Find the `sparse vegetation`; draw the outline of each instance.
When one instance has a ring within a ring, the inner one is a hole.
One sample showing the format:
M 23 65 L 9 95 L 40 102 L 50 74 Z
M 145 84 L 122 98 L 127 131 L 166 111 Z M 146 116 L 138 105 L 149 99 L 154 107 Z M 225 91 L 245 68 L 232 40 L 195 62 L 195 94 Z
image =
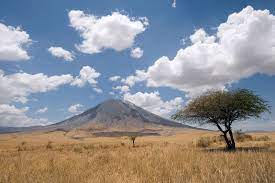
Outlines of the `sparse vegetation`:
M 238 132 L 237 130 L 234 134 L 235 137 L 237 141 L 241 142 L 248 141 L 269 141 L 272 139 L 266 135 L 262 136 L 253 136 L 249 134 L 247 134 L 239 130 Z
M 199 147 L 206 148 L 204 147 L 209 147 L 214 144 L 215 145 L 220 144 L 223 142 L 223 138 L 220 134 L 219 136 L 202 136 L 198 138 L 195 142 L 196 146 Z M 234 134 L 234 136 L 237 142 L 241 142 L 258 141 L 270 141 L 271 139 L 271 138 L 265 135 L 266 136 L 253 136 L 240 131 L 236 131 Z
M 152 146 L 146 146 L 139 148 L 127 148 L 123 147 L 117 148 L 113 146 L 106 146 L 105 150 L 99 146 L 94 149 L 84 150 L 80 150 L 80 147 L 71 147 L 73 151 L 68 150 L 64 151 L 46 151 L 42 149 L 28 152 L 24 151 L 19 154 L 13 153 L 1 153 L 0 160 L 0 182 L 14 183 L 17 182 L 51 182 L 55 183 L 86 182 L 117 182 L 121 183 L 126 182 L 179 182 L 245 182 L 257 182 L 265 183 L 274 182 L 275 179 L 274 174 L 275 167 L 272 159 L 274 159 L 274 153 L 268 152 L 255 152 L 251 151 L 247 152 L 242 151 L 233 153 L 219 152 L 210 152 L 187 148 L 181 145 L 171 144 L 165 146 L 160 144 L 156 144 Z
M 207 137 L 209 136 L 205 137 L 200 137 L 197 141 L 197 145 L 196 143 L 197 147 L 209 147 L 213 141 L 212 141 L 211 137 Z
M 265 136 L 256 137 L 255 140 L 258 141 L 269 141 L 272 139 L 270 137 L 265 135 Z
M 252 140 L 245 140 L 242 142 L 238 142 L 238 147 L 243 147 L 233 153 L 224 151 L 221 147 L 224 146 L 222 137 L 213 132 L 187 132 L 173 136 L 161 136 L 139 137 L 139 144 L 132 148 L 132 141 L 129 145 L 129 138 L 116 137 L 108 138 L 107 137 L 101 138 L 86 138 L 82 141 L 76 141 L 58 132 L 50 135 L 25 136 L 16 138 L 8 138 L 4 141 L 0 141 L 0 182 L 7 183 L 47 182 L 58 183 L 90 182 L 97 183 L 101 182 L 124 183 L 128 182 L 145 183 L 170 182 L 177 183 L 188 182 L 192 183 L 203 182 L 226 182 L 241 183 L 246 182 L 265 183 L 274 182 L 275 178 L 275 165 L 274 161 L 275 157 L 275 149 L 274 134 L 251 134 Z M 203 138 L 201 145 L 207 148 L 198 148 L 194 145 L 190 146 L 188 144 L 196 140 L 199 135 Z M 18 152 L 16 148 L 16 144 L 22 145 L 23 140 L 25 141 L 24 145 L 28 150 Z M 258 139 L 264 139 L 269 136 L 270 141 L 258 141 Z M 54 145 L 52 148 L 44 148 L 48 144 Z M 14 142 L 18 139 L 18 143 Z
M 84 152 L 83 151 L 82 147 L 74 147 L 73 151 L 74 149 L 74 152 L 80 153 Z

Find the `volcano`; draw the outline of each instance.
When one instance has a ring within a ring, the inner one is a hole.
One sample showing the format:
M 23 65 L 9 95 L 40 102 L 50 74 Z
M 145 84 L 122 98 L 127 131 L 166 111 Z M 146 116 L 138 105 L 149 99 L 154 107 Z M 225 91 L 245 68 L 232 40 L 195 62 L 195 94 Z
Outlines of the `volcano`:
M 56 130 L 65 131 L 80 130 L 85 131 L 98 132 L 102 133 L 103 132 L 150 132 L 157 131 L 161 129 L 170 128 L 194 128 L 187 125 L 182 124 L 169 119 L 164 118 L 150 112 L 127 101 L 111 99 L 104 102 L 82 113 L 72 117 L 65 120 L 51 125 L 40 127 L 9 128 L 8 127 L 8 132 L 19 131 L 39 130 L 52 131 Z M 1 129 L 7 129 L 6 127 Z

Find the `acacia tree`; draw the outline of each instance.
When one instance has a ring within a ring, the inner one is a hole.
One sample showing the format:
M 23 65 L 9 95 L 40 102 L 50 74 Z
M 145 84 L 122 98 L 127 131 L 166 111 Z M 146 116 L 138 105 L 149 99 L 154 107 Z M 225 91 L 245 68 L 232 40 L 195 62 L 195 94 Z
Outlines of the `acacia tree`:
M 173 119 L 178 120 L 192 122 L 197 123 L 201 125 L 206 124 L 210 124 L 216 126 L 222 134 L 226 143 L 228 150 L 235 150 L 235 142 L 232 130 L 232 124 L 238 121 L 242 121 L 249 118 L 259 118 L 262 113 L 266 112 L 270 112 L 270 107 L 265 100 L 251 91 L 246 89 L 237 89 L 239 90 L 227 91 L 210 91 L 205 93 L 198 97 L 193 99 L 186 107 L 180 110 L 172 116 Z

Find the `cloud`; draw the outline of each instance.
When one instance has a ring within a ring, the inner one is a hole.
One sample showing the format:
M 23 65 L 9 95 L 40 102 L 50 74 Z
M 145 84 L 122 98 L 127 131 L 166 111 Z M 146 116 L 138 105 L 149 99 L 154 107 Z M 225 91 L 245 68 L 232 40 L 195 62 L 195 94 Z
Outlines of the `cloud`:
M 173 0 L 172 5 L 173 8 L 176 8 L 176 0 Z
M 43 93 L 55 90 L 64 85 L 71 85 L 81 87 L 88 83 L 92 85 L 94 91 L 98 93 L 102 93 L 102 89 L 98 88 L 96 78 L 98 78 L 100 74 L 98 73 L 92 68 L 88 66 L 84 66 L 81 70 L 79 75 L 75 77 L 69 74 L 57 75 L 52 76 L 48 76 L 42 73 L 34 74 L 30 74 L 22 72 L 6 75 L 4 71 L 0 70 L 0 126 L 19 126 L 42 125 L 51 124 L 47 119 L 37 119 L 28 117 L 25 113 L 27 112 L 28 108 L 19 109 L 10 103 L 16 102 L 25 103 L 28 101 L 28 97 L 32 94 L 39 93 Z M 36 110 L 36 113 L 45 113 L 48 109 L 47 107 Z
M 29 126 L 40 125 L 46 125 L 51 124 L 48 120 L 43 118 L 37 119 L 32 118 L 28 117 L 25 113 L 28 111 L 28 107 L 22 108 L 21 109 L 17 108 L 13 105 L 4 104 L 0 104 L 0 126 L 11 127 Z
M 167 101 L 163 101 L 160 96 L 159 92 L 153 92 L 149 93 L 145 92 L 146 93 L 138 92 L 134 94 L 132 94 L 128 93 L 124 94 L 123 99 L 127 101 L 129 101 L 140 107 L 141 107 L 155 114 L 165 117 L 171 117 L 169 116 L 182 106 L 183 101 L 181 97 L 177 97 L 171 100 Z
M 83 108 L 83 105 L 79 104 L 73 104 L 75 105 L 71 105 L 68 109 L 69 112 L 76 114 L 81 113 L 82 110 L 80 109 Z
M 4 71 L 0 70 L 0 104 L 8 104 L 12 102 L 17 102 L 26 103 L 28 100 L 28 96 L 35 93 L 44 93 L 49 91 L 56 90 L 61 86 L 68 84 L 74 86 L 83 87 L 87 83 L 91 84 L 97 92 L 100 92 L 97 83 L 96 79 L 100 76 L 100 73 L 96 72 L 96 70 L 88 66 L 84 66 L 80 71 L 80 74 L 74 78 L 72 75 L 68 74 L 48 76 L 42 73 L 35 74 L 21 73 L 16 73 L 8 75 L 5 75 Z
M 135 18 L 124 15 L 118 12 L 114 12 L 110 15 L 99 17 L 94 15 L 86 14 L 82 11 L 78 10 L 71 10 L 68 15 L 69 17 L 71 27 L 78 31 L 83 39 L 82 43 L 76 46 L 78 50 L 84 53 L 91 54 L 102 52 L 103 49 L 113 49 L 117 51 L 121 51 L 132 47 L 134 43 L 136 36 L 141 33 L 145 31 L 147 26 L 149 25 L 148 20 L 146 17 Z
M 120 90 L 120 93 L 126 93 L 130 91 L 130 90 L 129 86 L 125 85 L 123 86 L 117 86 L 112 88 L 115 90 Z
M 50 47 L 48 50 L 52 55 L 58 58 L 61 58 L 67 61 L 72 61 L 74 60 L 74 56 L 72 52 L 66 50 L 61 47 Z
M 127 77 L 126 78 L 121 80 L 121 82 L 132 87 L 134 85 L 135 85 L 136 82 L 140 82 L 146 80 L 147 78 L 147 73 L 143 70 L 136 70 L 135 75 L 131 75 Z
M 185 48 L 180 49 L 174 58 L 170 60 L 167 56 L 160 57 L 154 64 L 141 74 L 141 73 L 130 76 L 123 81 L 132 86 L 135 82 L 146 81 L 148 87 L 157 87 L 166 86 L 186 92 L 190 97 L 195 96 L 206 90 L 213 89 L 225 89 L 227 85 L 237 81 L 241 79 L 246 78 L 258 73 L 262 74 L 275 75 L 275 69 L 275 17 L 267 10 L 254 10 L 250 5 L 241 11 L 230 15 L 226 21 L 218 26 L 216 35 L 209 36 L 203 29 L 196 30 L 194 34 L 190 36 L 192 44 Z
M 73 81 L 73 77 L 69 74 L 63 75 L 48 76 L 42 73 L 34 74 L 34 75 L 26 73 L 18 73 L 7 75 L 1 70 L 0 71 L 0 104 L 7 104 L 13 102 L 19 102 L 24 103 L 28 101 L 27 97 L 31 94 L 36 93 L 42 93 L 54 90 L 63 85 L 71 83 Z
M 31 43 L 32 39 L 31 41 L 29 34 L 24 31 L 19 27 L 6 26 L 5 24 L 0 23 L 0 61 L 13 61 L 26 60 L 30 59 L 30 57 L 25 49 L 26 46 Z
M 143 50 L 139 47 L 132 49 L 131 52 L 130 56 L 133 58 L 139 59 L 140 58 L 143 56 Z
M 96 80 L 101 74 L 98 72 L 93 68 L 89 66 L 83 66 L 81 70 L 80 71 L 79 76 L 77 76 L 71 84 L 71 85 L 81 87 L 85 86 L 88 82 L 90 84 L 94 87 L 96 87 L 97 83 L 97 80 Z
M 108 79 L 111 81 L 117 81 L 122 77 L 118 76 L 113 76 Z
M 40 114 L 44 113 L 48 111 L 48 108 L 46 107 L 42 108 L 41 108 L 36 111 L 36 113 Z
M 93 88 L 93 90 L 97 93 L 103 93 L 103 90 L 99 88 Z

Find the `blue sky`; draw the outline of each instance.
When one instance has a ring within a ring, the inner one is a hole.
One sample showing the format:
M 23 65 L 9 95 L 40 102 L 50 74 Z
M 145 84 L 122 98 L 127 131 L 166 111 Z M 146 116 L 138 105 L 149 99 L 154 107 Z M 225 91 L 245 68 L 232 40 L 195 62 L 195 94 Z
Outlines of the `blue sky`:
M 0 4 L 0 38 L 4 40 L 0 45 L 0 69 L 2 73 L 0 83 L 0 126 L 15 126 L 45 124 L 57 122 L 91 107 L 109 98 L 119 98 L 128 100 L 152 112 L 167 117 L 191 98 L 208 89 L 243 88 L 251 89 L 269 101 L 274 106 L 275 73 L 274 40 L 275 32 L 269 28 L 274 24 L 275 2 L 258 0 L 252 1 L 226 0 L 182 1 L 176 0 L 176 7 L 172 7 L 173 0 L 137 0 L 133 1 L 117 0 L 72 1 L 62 0 L 56 1 L 28 0 L 21 2 L 14 0 L 3 0 Z M 263 120 L 253 120 L 246 129 L 275 129 L 275 112 L 272 108 L 273 114 L 265 116 Z M 233 13 L 237 14 L 229 23 L 228 18 Z M 113 76 L 119 76 L 115 82 L 109 79 Z M 135 74 L 136 70 L 140 70 L 139 74 Z M 80 74 L 81 69 L 84 74 Z

